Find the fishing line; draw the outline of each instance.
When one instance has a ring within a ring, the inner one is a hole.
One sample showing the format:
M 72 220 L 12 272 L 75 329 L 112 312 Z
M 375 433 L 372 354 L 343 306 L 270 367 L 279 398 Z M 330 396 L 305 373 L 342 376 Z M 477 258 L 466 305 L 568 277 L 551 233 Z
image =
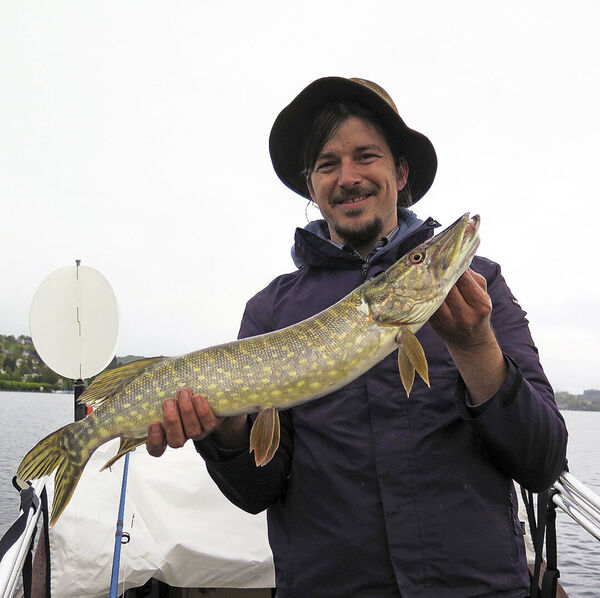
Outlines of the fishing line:
M 305 209 L 305 214 L 306 224 L 310 224 L 311 220 L 321 219 L 322 215 L 318 207 L 314 201 L 309 199 L 306 204 Z M 309 208 L 315 209 L 315 214 L 316 215 L 312 216 L 308 214 Z

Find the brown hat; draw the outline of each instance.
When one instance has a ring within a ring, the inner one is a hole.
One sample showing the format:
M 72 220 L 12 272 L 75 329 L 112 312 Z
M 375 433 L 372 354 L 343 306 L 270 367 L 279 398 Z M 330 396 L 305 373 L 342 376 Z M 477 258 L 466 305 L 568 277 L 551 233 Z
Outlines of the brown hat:
M 302 150 L 305 135 L 310 129 L 312 123 L 326 102 L 333 100 L 350 100 L 365 106 L 375 112 L 381 119 L 386 128 L 386 134 L 396 140 L 402 156 L 406 159 L 409 165 L 408 181 L 414 203 L 421 198 L 431 186 L 437 169 L 437 158 L 433 146 L 427 137 L 407 127 L 399 115 L 396 106 L 385 90 L 373 82 L 358 78 L 325 77 L 315 81 L 305 88 L 277 117 L 271 131 L 269 143 L 270 154 L 275 171 L 284 184 L 304 197 L 309 198 L 309 193 L 303 173 Z

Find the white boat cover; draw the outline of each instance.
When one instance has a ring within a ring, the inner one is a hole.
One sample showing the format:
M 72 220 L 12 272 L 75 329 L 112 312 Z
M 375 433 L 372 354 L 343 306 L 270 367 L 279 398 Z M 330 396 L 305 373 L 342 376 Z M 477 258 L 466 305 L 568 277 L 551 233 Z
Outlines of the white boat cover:
M 189 441 L 181 450 L 168 449 L 160 459 L 150 458 L 143 445 L 130 454 L 124 517 L 124 531 L 130 535 L 130 542 L 121 546 L 119 594 L 128 588 L 140 586 L 153 577 L 176 587 L 217 588 L 265 588 L 274 586 L 273 562 L 267 539 L 265 514 L 251 515 L 240 510 L 225 499 L 209 476 L 202 459 Z M 124 463 L 123 457 L 110 470 L 98 471 L 117 451 L 118 439 L 99 448 L 91 458 L 68 506 L 50 532 L 51 572 L 52 594 L 53 598 L 106 597 L 110 586 L 116 527 Z M 53 486 L 50 480 L 48 486 L 50 504 Z

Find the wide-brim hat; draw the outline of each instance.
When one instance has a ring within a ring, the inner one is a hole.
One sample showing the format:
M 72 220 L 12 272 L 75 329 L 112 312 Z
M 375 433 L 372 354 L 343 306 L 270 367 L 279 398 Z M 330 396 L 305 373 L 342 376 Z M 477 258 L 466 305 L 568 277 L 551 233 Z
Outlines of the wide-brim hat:
M 394 102 L 384 89 L 372 82 L 360 78 L 325 77 L 315 81 L 305 88 L 277 117 L 271 131 L 269 142 L 269 149 L 274 169 L 283 183 L 303 197 L 310 198 L 303 170 L 302 148 L 306 134 L 310 129 L 314 120 L 327 102 L 334 101 L 352 101 L 365 106 L 375 112 L 385 127 L 388 138 L 394 140 L 395 146 L 401 155 L 407 160 L 409 167 L 408 181 L 413 201 L 419 200 L 429 189 L 434 179 L 437 168 L 437 159 L 434 147 L 426 136 L 406 126 L 399 114 Z

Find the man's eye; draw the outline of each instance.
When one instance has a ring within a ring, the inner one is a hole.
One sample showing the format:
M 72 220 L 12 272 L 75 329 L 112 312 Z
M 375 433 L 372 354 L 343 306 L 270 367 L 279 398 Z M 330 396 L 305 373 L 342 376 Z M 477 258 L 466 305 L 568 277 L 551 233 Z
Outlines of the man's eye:
M 376 156 L 378 155 L 371 153 L 364 153 L 360 155 L 360 160 L 363 161 L 371 160 L 378 157 Z
M 324 162 L 319 164 L 318 163 L 316 170 L 320 172 L 326 171 L 331 169 L 335 166 L 333 162 Z

